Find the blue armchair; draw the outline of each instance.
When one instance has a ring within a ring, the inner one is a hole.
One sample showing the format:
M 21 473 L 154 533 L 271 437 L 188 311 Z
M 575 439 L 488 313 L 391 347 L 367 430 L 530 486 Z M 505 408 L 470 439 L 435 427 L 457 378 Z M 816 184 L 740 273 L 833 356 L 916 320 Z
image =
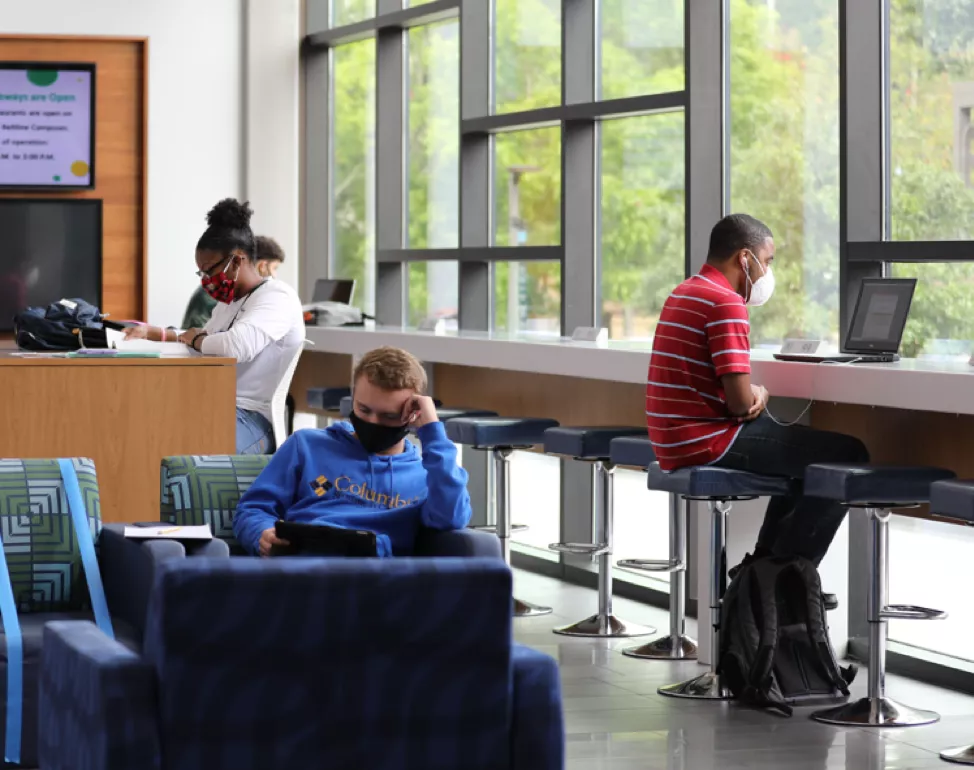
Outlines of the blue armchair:
M 471 558 L 395 559 L 301 560 L 187 559 L 162 565 L 151 602 L 144 652 L 141 656 L 108 639 L 89 621 L 52 622 L 45 630 L 39 719 L 45 724 L 40 755 L 43 770 L 243 770 L 343 768 L 378 770 L 561 770 L 565 757 L 559 674 L 553 658 L 511 642 L 511 573 L 500 560 Z
M 181 526 L 209 524 L 215 537 L 227 543 L 232 554 L 244 553 L 232 534 L 232 518 L 239 500 L 270 460 L 270 456 L 262 455 L 237 456 L 214 455 L 210 456 L 175 456 L 163 458 L 161 468 L 161 520 Z M 439 531 L 421 528 L 417 536 L 414 556 L 477 556 L 501 558 L 500 542 L 493 534 L 471 530 Z
M 37 765 L 38 716 L 37 711 L 43 629 L 47 621 L 92 618 L 91 605 L 77 534 L 68 508 L 65 487 L 57 459 L 4 459 L 0 461 L 0 532 L 20 627 L 23 653 L 20 764 L 30 767 Z M 123 539 L 121 525 L 101 525 L 98 481 L 93 461 L 75 457 L 72 461 L 91 534 L 95 539 L 100 573 L 116 638 L 123 645 L 139 650 L 145 624 L 145 610 L 157 567 L 166 561 L 185 557 L 185 549 L 179 543 L 166 541 L 139 543 Z M 0 662 L 0 752 L 7 744 L 8 707 L 6 684 L 10 677 L 7 631 L 1 631 L 3 653 Z

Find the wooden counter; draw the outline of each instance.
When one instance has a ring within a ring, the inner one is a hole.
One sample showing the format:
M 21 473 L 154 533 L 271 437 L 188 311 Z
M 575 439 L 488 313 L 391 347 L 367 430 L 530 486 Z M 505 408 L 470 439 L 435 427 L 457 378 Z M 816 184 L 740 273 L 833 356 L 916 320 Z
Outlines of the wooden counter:
M 233 454 L 235 450 L 235 407 L 236 377 L 235 360 L 191 355 L 156 358 L 83 359 L 56 357 L 24 357 L 0 350 L 0 458 L 89 457 L 95 461 L 100 487 L 103 522 L 156 520 L 159 514 L 160 462 L 163 456 L 185 454 Z

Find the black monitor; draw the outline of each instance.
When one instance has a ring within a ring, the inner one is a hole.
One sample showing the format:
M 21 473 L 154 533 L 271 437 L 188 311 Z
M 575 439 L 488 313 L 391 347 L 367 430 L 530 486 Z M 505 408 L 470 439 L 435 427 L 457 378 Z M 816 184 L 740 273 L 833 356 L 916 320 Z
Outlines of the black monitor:
M 90 199 L 0 199 L 0 331 L 13 331 L 13 316 L 29 306 L 46 306 L 63 298 L 80 298 L 100 307 L 102 298 L 102 201 Z
M 851 353 L 897 353 L 900 345 L 916 285 L 916 278 L 897 279 L 862 279 L 858 297 L 846 340 L 845 351 Z
M 337 302 L 345 304 L 351 304 L 354 293 L 355 283 L 354 279 L 318 279 L 316 282 L 312 302 Z

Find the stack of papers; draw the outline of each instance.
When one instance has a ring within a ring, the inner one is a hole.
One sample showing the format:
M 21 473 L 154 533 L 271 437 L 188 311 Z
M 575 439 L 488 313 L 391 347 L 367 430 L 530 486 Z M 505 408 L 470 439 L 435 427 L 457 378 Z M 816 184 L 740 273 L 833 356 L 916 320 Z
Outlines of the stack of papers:
M 165 524 L 161 524 L 157 527 L 128 526 L 124 527 L 124 537 L 134 539 L 167 539 L 190 540 L 212 540 L 213 536 L 209 525 L 180 526 Z

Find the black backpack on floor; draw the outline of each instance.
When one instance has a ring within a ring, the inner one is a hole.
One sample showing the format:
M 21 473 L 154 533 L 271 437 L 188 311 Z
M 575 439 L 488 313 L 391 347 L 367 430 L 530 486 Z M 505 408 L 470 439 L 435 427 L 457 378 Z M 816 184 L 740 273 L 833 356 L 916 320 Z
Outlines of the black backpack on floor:
M 856 667 L 840 668 L 829 639 L 825 608 L 818 571 L 811 562 L 802 558 L 762 558 L 743 566 L 726 591 L 722 604 L 719 673 L 735 698 L 749 705 L 776 709 L 790 717 L 793 706 L 833 703 L 849 697 L 849 686 L 857 672 Z

